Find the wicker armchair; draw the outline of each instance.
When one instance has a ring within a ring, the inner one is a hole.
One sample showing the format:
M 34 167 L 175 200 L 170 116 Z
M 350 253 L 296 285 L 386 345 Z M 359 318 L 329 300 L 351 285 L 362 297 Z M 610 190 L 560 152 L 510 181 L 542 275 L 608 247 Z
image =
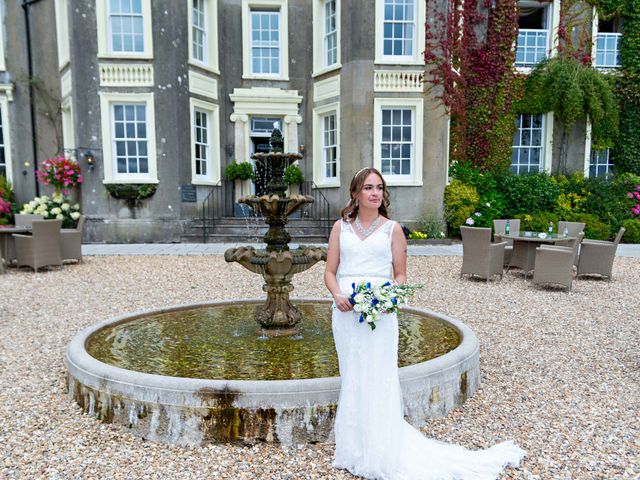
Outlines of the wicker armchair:
M 463 262 L 461 272 L 461 277 L 465 274 L 478 276 L 485 279 L 488 282 L 493 275 L 499 275 L 502 279 L 504 262 L 504 249 L 507 242 L 491 243 L 491 229 L 461 226 L 460 228 L 463 244 Z
M 621 228 L 615 238 L 614 242 L 593 240 L 585 240 L 581 246 L 577 270 L 577 275 L 598 275 L 606 277 L 611 281 L 613 263 L 618 245 L 625 232 L 625 228 Z
M 572 247 L 561 246 L 543 245 L 536 249 L 535 265 L 533 278 L 532 280 L 533 284 L 553 284 L 565 286 L 571 291 L 573 278 L 574 257 L 584 236 L 584 233 L 579 233 Z
M 15 244 L 18 268 L 24 265 L 32 267 L 36 272 L 39 268 L 46 266 L 55 265 L 62 266 L 61 250 L 60 245 L 60 233 L 62 220 L 34 220 L 32 224 L 32 235 L 13 234 Z
M 558 235 L 563 235 L 565 226 L 567 228 L 568 236 L 573 237 L 578 237 L 578 235 L 584 231 L 585 223 L 580 222 L 576 222 L 560 221 L 558 224 Z M 571 248 L 574 246 L 575 240 L 568 240 L 564 241 L 559 241 L 554 244 L 560 246 L 566 246 Z M 574 261 L 574 265 L 577 266 L 578 260 L 579 248 L 575 250 Z
M 501 235 L 505 234 L 507 219 L 499 219 L 493 220 L 494 232 L 494 239 L 497 241 L 502 241 Z M 505 247 L 505 265 L 508 265 L 512 256 L 513 250 L 513 240 L 509 239 L 504 239 L 508 243 Z M 520 219 L 509 219 L 510 229 L 510 234 L 514 235 L 518 235 L 520 230 Z
M 81 215 L 78 220 L 77 226 L 73 229 L 62 229 L 60 233 L 61 233 L 60 243 L 62 260 L 77 260 L 80 264 L 82 261 L 82 236 L 85 219 L 84 215 Z

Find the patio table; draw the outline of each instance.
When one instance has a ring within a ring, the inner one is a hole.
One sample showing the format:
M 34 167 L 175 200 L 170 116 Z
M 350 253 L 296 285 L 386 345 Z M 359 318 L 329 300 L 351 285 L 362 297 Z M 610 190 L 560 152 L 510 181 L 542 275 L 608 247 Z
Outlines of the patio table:
M 8 267 L 15 258 L 15 245 L 13 235 L 15 233 L 23 234 L 31 232 L 31 228 L 26 226 L 0 225 L 0 252 Z
M 547 244 L 553 245 L 556 244 L 562 244 L 566 245 L 577 238 L 573 236 L 567 236 L 556 234 L 548 235 L 546 233 L 544 238 L 539 237 L 539 232 L 521 232 L 517 234 L 505 234 L 495 235 L 495 237 L 503 239 L 511 239 L 513 242 L 513 253 L 510 261 L 508 265 L 507 270 L 512 267 L 519 268 L 525 271 L 525 280 L 529 272 L 534 269 L 535 263 L 536 250 L 540 245 Z

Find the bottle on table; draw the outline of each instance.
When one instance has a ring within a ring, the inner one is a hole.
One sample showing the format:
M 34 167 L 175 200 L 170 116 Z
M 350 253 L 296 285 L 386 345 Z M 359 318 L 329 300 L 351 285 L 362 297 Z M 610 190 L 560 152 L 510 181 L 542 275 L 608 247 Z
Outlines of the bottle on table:
M 508 235 L 510 234 L 510 221 L 509 218 L 506 222 L 505 229 L 505 234 Z
M 548 235 L 551 236 L 553 233 L 553 223 L 551 220 L 549 223 L 548 231 Z
M 565 224 L 563 231 L 563 236 L 566 237 L 570 234 L 569 233 L 567 226 Z

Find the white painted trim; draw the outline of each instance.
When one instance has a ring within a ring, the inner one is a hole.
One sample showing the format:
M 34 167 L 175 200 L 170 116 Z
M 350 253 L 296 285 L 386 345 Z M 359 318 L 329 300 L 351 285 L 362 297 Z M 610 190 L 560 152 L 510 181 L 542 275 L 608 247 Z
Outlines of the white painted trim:
M 288 47 L 289 43 L 288 26 L 288 0 L 242 0 L 242 39 L 243 61 L 243 79 L 260 79 L 283 80 L 289 80 L 289 70 L 288 66 L 289 62 Z M 250 17 L 250 10 L 255 7 L 266 8 L 280 11 L 280 75 L 253 74 L 251 66 L 251 40 Z
M 190 97 L 190 133 L 191 143 L 190 147 L 191 153 L 191 183 L 195 185 L 214 185 L 218 183 L 221 177 L 220 162 L 220 133 L 219 110 L 218 105 Z M 208 133 L 210 158 L 209 166 L 209 174 L 206 176 L 196 175 L 195 160 L 195 140 L 194 136 L 195 114 L 196 109 L 204 111 L 209 115 Z
M 54 6 L 55 10 L 56 29 L 58 64 L 59 69 L 62 70 L 70 61 L 69 31 L 68 24 L 68 0 L 55 0 Z
M 554 0 L 548 8 L 552 8 L 551 29 L 550 28 L 551 36 L 551 42 L 550 49 L 549 58 L 552 58 L 556 56 L 558 52 L 558 48 L 560 40 L 558 34 L 559 27 L 560 21 L 560 0 Z
M 193 56 L 193 51 L 192 44 L 193 40 L 192 21 L 192 11 L 193 0 L 187 0 L 188 20 L 188 37 L 189 63 L 210 71 L 219 75 L 218 31 L 218 0 L 205 0 L 205 20 L 206 32 L 205 61 L 203 62 L 196 60 Z
M 216 79 L 191 70 L 189 72 L 189 92 L 197 94 L 211 99 L 218 100 L 218 83 Z
M 104 178 L 103 183 L 158 183 L 157 170 L 156 134 L 155 123 L 154 93 L 125 93 L 99 92 L 100 99 L 102 143 L 104 168 Z M 111 106 L 115 103 L 138 104 L 142 103 L 146 104 L 147 136 L 147 145 L 149 169 L 148 174 L 116 174 L 113 147 L 113 122 L 111 116 Z
M 108 62 L 110 63 L 99 63 L 99 76 L 100 86 L 119 87 L 140 87 L 144 86 L 148 87 L 154 85 L 154 68 L 153 64 L 147 63 L 126 63 L 120 64 Z
M 151 4 L 151 0 L 142 0 L 144 44 L 144 52 L 134 52 L 130 53 L 122 52 L 111 52 L 110 47 L 108 21 L 107 0 L 96 0 L 96 7 L 97 32 L 98 48 L 98 58 L 103 58 L 107 59 L 112 58 L 153 59 L 152 13 Z
M 426 1 L 422 0 L 416 0 L 416 12 L 414 19 L 415 24 L 414 47 L 415 51 L 413 56 L 384 56 L 384 0 L 375 0 L 375 64 L 387 65 L 391 64 L 396 65 L 425 65 L 423 56 L 425 32 L 426 6 Z
M 313 145 L 312 149 L 313 171 L 313 180 L 317 187 L 340 187 L 341 155 L 341 141 L 340 118 L 340 102 L 336 102 L 313 109 L 313 128 L 312 137 Z M 326 178 L 323 173 L 324 169 L 323 160 L 322 117 L 331 112 L 335 112 L 336 118 L 336 139 L 337 143 L 336 156 L 336 166 L 337 176 L 333 179 Z
M 315 82 L 313 89 L 313 101 L 317 102 L 334 97 L 340 97 L 340 75 L 335 75 L 325 80 Z
M 591 121 L 587 118 L 586 126 L 585 145 L 583 172 L 585 178 L 589 177 L 591 160 L 592 150 L 592 125 Z
M 423 98 L 374 98 L 373 148 L 374 152 L 374 167 L 381 171 L 381 155 L 380 146 L 381 142 L 382 112 L 383 107 L 399 107 L 397 108 L 409 107 L 414 109 L 413 141 L 414 147 L 412 167 L 412 174 L 409 176 L 397 176 L 386 174 L 385 179 L 389 186 L 422 186 L 423 182 L 422 178 L 423 168 L 424 116 L 424 102 Z
M 592 8 L 591 37 L 591 64 L 595 69 L 596 61 L 596 55 L 597 37 L 599 25 L 599 17 L 597 11 L 597 9 L 594 5 Z
M 229 96 L 233 106 L 233 112 L 230 116 L 230 120 L 235 123 L 235 158 L 238 162 L 243 161 L 249 161 L 250 143 L 249 116 L 280 116 L 284 118 L 282 133 L 285 141 L 285 145 L 289 146 L 293 143 L 297 144 L 297 124 L 302 123 L 302 117 L 298 114 L 299 105 L 304 97 L 298 95 L 297 90 L 284 90 L 276 88 L 236 88 Z
M 8 103 L 10 100 L 5 96 L 0 96 L 0 112 L 2 116 L 2 122 L 4 145 L 6 168 L 6 179 L 13 183 L 14 176 L 13 171 L 11 148 L 11 131 L 9 117 Z
M 6 2 L 2 1 L 4 2 L 0 2 L 0 71 L 6 71 L 5 48 L 5 29 L 4 25 L 6 16 Z
M 313 0 L 313 69 L 312 78 L 328 72 L 341 68 L 341 9 L 342 5 L 340 0 L 335 0 L 336 4 L 336 8 L 337 58 L 337 63 L 329 66 L 324 65 L 324 4 L 325 0 Z
M 13 97 L 14 87 L 13 83 L 8 83 L 4 84 L 0 83 L 0 94 L 4 94 L 9 102 L 13 102 L 14 98 Z
M 73 113 L 73 98 L 70 95 L 61 102 L 61 113 L 63 140 L 63 148 L 66 150 L 74 150 L 76 147 L 75 131 Z
M 553 142 L 554 120 L 554 112 L 549 112 L 542 115 L 544 133 L 543 156 L 543 162 L 541 171 L 551 174 L 552 173 L 553 157 Z
M 60 85 L 61 97 L 64 98 L 70 95 L 72 91 L 72 78 L 71 74 L 72 70 L 69 67 L 60 77 Z

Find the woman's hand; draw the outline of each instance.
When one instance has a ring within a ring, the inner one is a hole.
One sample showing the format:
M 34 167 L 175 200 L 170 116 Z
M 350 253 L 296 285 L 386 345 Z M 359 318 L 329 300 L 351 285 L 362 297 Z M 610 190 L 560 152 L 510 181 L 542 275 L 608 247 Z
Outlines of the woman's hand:
M 333 296 L 336 306 L 340 311 L 345 312 L 349 311 L 353 309 L 353 307 L 349 300 L 349 297 L 343 294 L 335 294 Z

